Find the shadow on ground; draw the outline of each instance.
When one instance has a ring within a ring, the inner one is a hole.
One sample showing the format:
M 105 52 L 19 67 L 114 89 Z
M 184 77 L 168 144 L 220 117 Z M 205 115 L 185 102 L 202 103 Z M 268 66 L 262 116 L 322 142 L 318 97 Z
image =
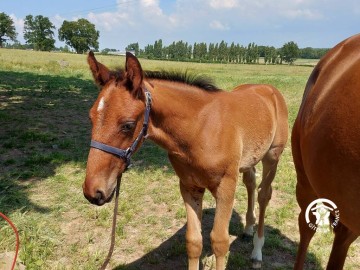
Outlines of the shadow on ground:
M 87 145 L 89 140 L 90 124 L 88 120 L 88 111 L 98 92 L 92 81 L 74 77 L 42 75 L 26 72 L 0 71 L 0 211 L 8 215 L 16 209 L 42 211 L 47 211 L 47 209 L 36 205 L 28 199 L 28 188 L 34 183 L 54 174 L 57 167 L 66 162 L 76 162 L 85 163 L 87 152 Z
M 168 239 L 156 248 L 135 261 L 129 263 L 116 266 L 113 270 L 152 270 L 187 269 L 187 258 L 185 244 L 185 238 L 186 226 L 184 226 Z M 265 230 L 265 244 L 263 250 L 263 264 L 262 269 L 276 270 L 285 269 L 292 269 L 295 258 L 297 244 L 282 234 L 276 229 L 266 225 Z M 251 269 L 251 262 L 250 257 L 253 246 L 252 239 L 244 238 L 242 233 L 244 225 L 240 215 L 234 210 L 232 216 L 230 223 L 229 230 L 231 237 L 230 251 L 226 269 L 230 270 L 241 269 Z M 215 269 L 215 260 L 211 249 L 210 238 L 210 234 L 215 214 L 215 209 L 203 209 L 203 215 L 202 228 L 203 242 L 204 246 L 201 258 L 200 269 L 206 270 L 211 269 Z M 314 255 L 310 253 L 308 255 L 313 263 L 308 263 L 304 269 L 320 269 L 320 262 L 317 261 Z M 116 254 L 116 246 L 114 252 Z
M 39 75 L 27 72 L 0 71 L 0 211 L 7 215 L 14 211 L 19 209 L 23 212 L 30 210 L 45 212 L 49 210 L 36 205 L 28 199 L 28 189 L 35 183 L 55 174 L 58 167 L 65 163 L 74 162 L 78 164 L 85 170 L 89 147 L 91 124 L 87 115 L 99 92 L 92 80 L 82 78 L 82 76 L 74 77 L 69 76 Z M 141 150 L 134 157 L 134 162 L 137 170 L 143 170 L 150 167 L 170 166 L 164 151 L 152 143 L 146 142 Z

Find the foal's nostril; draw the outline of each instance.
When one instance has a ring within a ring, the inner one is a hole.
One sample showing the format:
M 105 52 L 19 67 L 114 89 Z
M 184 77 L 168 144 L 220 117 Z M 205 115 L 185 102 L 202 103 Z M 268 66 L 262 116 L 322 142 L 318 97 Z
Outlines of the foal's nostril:
M 97 190 L 94 198 L 97 205 L 101 205 L 105 203 L 105 196 L 103 192 L 99 190 Z
M 106 197 L 104 192 L 100 190 L 96 190 L 95 193 L 86 192 L 88 191 L 84 188 L 84 194 L 85 198 L 91 203 L 100 206 L 106 203 L 108 200 Z

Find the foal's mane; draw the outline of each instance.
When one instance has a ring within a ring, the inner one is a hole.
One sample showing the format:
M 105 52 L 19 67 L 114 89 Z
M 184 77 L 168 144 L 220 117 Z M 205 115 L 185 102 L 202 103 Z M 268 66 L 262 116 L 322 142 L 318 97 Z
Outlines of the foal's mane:
M 215 92 L 220 90 L 212 81 L 211 79 L 205 76 L 193 73 L 191 73 L 187 71 L 183 72 L 175 71 L 167 71 L 161 70 L 163 71 L 145 71 L 145 77 L 149 79 L 153 79 L 170 81 L 184 83 L 193 86 L 197 87 L 208 92 Z
M 211 79 L 203 75 L 192 73 L 187 71 L 183 72 L 179 71 L 168 71 L 162 70 L 160 71 L 144 71 L 145 78 L 150 79 L 163 80 L 167 81 L 178 82 L 197 87 L 205 91 L 210 92 L 216 92 L 221 90 L 215 85 Z M 124 75 L 124 69 L 119 69 L 111 73 L 118 79 L 122 79 Z

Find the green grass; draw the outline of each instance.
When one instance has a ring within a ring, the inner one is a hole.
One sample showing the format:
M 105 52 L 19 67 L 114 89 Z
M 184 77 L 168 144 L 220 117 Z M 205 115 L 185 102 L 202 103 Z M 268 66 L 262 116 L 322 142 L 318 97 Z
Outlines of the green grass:
M 98 269 L 107 253 L 109 241 L 113 204 L 97 207 L 89 204 L 83 196 L 81 186 L 84 179 L 91 125 L 88 120 L 88 112 L 98 93 L 86 63 L 86 56 L 69 54 L 0 49 L 0 211 L 8 215 L 18 228 L 21 241 L 20 260 L 30 269 Z M 110 265 L 115 269 L 186 269 L 185 232 L 186 215 L 178 185 L 178 180 L 167 159 L 165 151 L 150 142 L 146 142 L 134 158 L 134 167 L 124 175 L 121 189 L 115 251 Z M 188 70 L 208 75 L 222 88 L 231 89 L 241 83 L 265 83 L 274 85 L 285 95 L 289 111 L 291 127 L 297 113 L 304 87 L 313 67 L 300 62 L 301 66 L 209 64 L 152 61 L 140 59 L 144 69 L 173 69 Z M 295 197 L 295 175 L 289 143 L 280 162 L 278 173 L 274 183 L 274 194 L 266 215 L 266 240 L 264 250 L 264 269 L 291 269 L 295 258 L 298 235 L 297 222 L 298 208 Z M 234 211 L 230 225 L 232 240 L 228 261 L 228 269 L 247 269 L 250 264 L 249 258 L 252 248 L 251 242 L 244 241 L 241 237 L 245 222 L 246 200 L 246 189 L 239 180 Z M 205 269 L 213 269 L 214 264 L 209 237 L 214 216 L 215 203 L 210 194 L 205 193 L 203 226 L 204 246 L 202 261 Z M 331 235 L 316 235 L 309 251 L 307 269 L 321 269 L 326 265 L 331 243 Z M 0 253 L 13 250 L 15 239 L 10 228 L 0 220 Z M 360 261 L 356 252 L 360 246 L 358 242 L 350 251 L 346 269 L 359 269 Z M 124 65 L 124 57 L 98 56 L 99 60 L 113 68 Z

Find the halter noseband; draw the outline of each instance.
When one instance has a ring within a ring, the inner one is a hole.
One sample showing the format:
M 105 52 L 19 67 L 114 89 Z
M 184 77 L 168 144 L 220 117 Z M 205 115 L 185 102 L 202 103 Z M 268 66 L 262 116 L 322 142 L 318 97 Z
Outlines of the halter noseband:
M 150 112 L 151 110 L 151 105 L 152 101 L 151 94 L 145 87 L 144 89 L 145 97 L 146 97 L 145 101 L 145 105 L 146 105 L 143 125 L 142 129 L 139 134 L 130 147 L 125 150 L 108 145 L 94 140 L 91 140 L 91 142 L 90 147 L 95 148 L 114 155 L 118 157 L 119 158 L 124 159 L 126 166 L 125 171 L 130 165 L 130 161 L 131 157 L 137 146 L 142 139 L 146 137 L 148 128 Z

